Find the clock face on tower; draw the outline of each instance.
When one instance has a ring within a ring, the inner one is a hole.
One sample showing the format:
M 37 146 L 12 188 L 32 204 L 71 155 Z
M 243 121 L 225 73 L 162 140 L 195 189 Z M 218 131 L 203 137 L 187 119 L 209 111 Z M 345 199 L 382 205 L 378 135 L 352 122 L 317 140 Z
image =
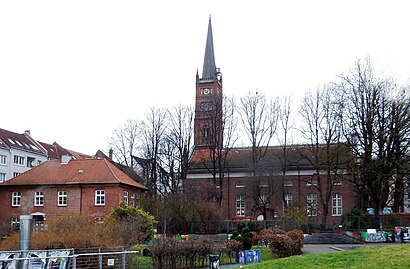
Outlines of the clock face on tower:
M 202 88 L 201 91 L 202 96 L 203 95 L 207 95 L 212 94 L 212 88 Z

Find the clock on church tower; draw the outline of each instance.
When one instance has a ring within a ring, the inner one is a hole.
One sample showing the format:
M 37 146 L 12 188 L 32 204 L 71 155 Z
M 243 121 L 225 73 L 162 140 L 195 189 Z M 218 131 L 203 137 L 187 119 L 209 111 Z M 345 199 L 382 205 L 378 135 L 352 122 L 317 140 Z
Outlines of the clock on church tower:
M 212 148 L 222 143 L 222 96 L 223 98 L 222 89 L 222 75 L 219 68 L 216 68 L 215 61 L 213 41 L 211 21 L 211 17 L 209 20 L 203 67 L 201 79 L 197 71 L 196 78 L 196 95 L 195 108 L 194 131 L 194 142 L 195 148 Z

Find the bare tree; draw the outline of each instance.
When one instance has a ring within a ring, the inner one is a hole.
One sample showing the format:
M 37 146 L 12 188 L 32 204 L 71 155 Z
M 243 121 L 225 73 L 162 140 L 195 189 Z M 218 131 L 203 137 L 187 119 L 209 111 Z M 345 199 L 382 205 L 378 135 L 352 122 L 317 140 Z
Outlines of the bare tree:
M 216 103 L 211 110 L 206 111 L 207 117 L 206 125 L 211 127 L 208 134 L 203 133 L 202 135 L 207 138 L 207 151 L 210 155 L 203 162 L 204 166 L 212 176 L 214 186 L 218 186 L 218 188 L 209 193 L 210 199 L 215 199 L 218 205 L 222 206 L 224 179 L 227 172 L 227 161 L 230 152 L 237 139 L 236 128 L 237 118 L 235 112 L 236 108 L 235 105 L 235 101 L 233 97 L 224 96 L 220 101 L 222 104 Z
M 257 92 L 253 93 L 249 92 L 247 95 L 241 98 L 240 113 L 244 129 L 251 146 L 251 163 L 249 169 L 250 174 L 251 190 L 247 196 L 253 200 L 254 204 L 253 211 L 259 210 L 266 220 L 268 210 L 275 210 L 271 207 L 274 194 L 278 194 L 278 178 L 275 176 L 279 170 L 271 165 L 273 156 L 266 156 L 271 142 L 274 137 L 279 120 L 280 110 L 278 99 L 274 99 L 268 100 L 264 94 Z
M 161 157 L 164 168 L 169 171 L 169 179 L 163 183 L 168 192 L 174 193 L 181 190 L 182 183 L 182 179 L 186 178 L 188 151 L 191 147 L 193 131 L 193 124 L 194 110 L 190 107 L 181 105 L 172 109 L 168 110 L 168 126 L 165 137 L 161 146 Z
M 256 92 L 254 93 L 249 92 L 246 96 L 241 98 L 240 113 L 244 129 L 252 148 L 252 163 L 254 167 L 251 169 L 256 169 L 257 164 L 264 159 L 266 153 L 271 141 L 275 134 L 278 122 L 279 112 L 278 99 L 273 99 L 269 101 L 263 93 Z
M 113 156 L 118 163 L 125 165 L 129 167 L 134 167 L 134 160 L 130 157 L 136 153 L 138 148 L 139 138 L 139 130 L 138 121 L 134 120 L 127 120 L 121 128 L 114 129 L 113 135 L 108 139 L 108 143 L 110 150 L 112 148 Z
M 315 169 L 315 175 L 306 183 L 318 191 L 322 214 L 322 225 L 327 229 L 327 219 L 331 202 L 334 186 L 342 182 L 344 177 L 342 168 L 347 168 L 342 166 L 347 157 L 346 152 L 346 146 L 341 143 L 341 123 L 340 119 L 341 103 L 338 99 L 337 88 L 333 85 L 329 84 L 314 91 L 310 91 L 306 93 L 301 105 L 300 114 L 304 125 L 301 129 L 302 136 L 308 141 L 306 152 L 300 151 L 306 160 Z
M 161 144 L 165 136 L 166 128 L 167 113 L 165 109 L 161 109 L 151 108 L 149 113 L 147 113 L 146 118 L 140 125 L 140 138 L 142 141 L 141 150 L 142 150 L 141 154 L 142 158 L 135 158 L 143 168 L 144 172 L 144 177 L 146 181 L 146 185 L 153 196 L 159 194 L 163 194 L 166 192 L 163 187 L 161 181 L 169 176 L 167 171 L 162 168 L 160 156 Z
M 278 141 L 282 148 L 282 156 L 278 156 L 280 161 L 282 170 L 282 181 L 283 191 L 282 196 L 283 202 L 286 208 L 287 205 L 285 201 L 285 197 L 286 193 L 285 192 L 286 172 L 288 168 L 288 154 L 289 149 L 288 145 L 292 143 L 292 139 L 290 136 L 292 128 L 293 130 L 294 122 L 291 118 L 292 110 L 291 111 L 292 100 L 292 96 L 285 96 L 281 102 L 280 116 L 279 119 L 282 135 L 277 135 Z
M 359 60 L 349 75 L 341 75 L 341 86 L 344 91 L 345 99 L 344 115 L 343 120 L 345 138 L 353 150 L 357 159 L 357 176 L 355 182 L 362 193 L 368 194 L 369 201 L 364 201 L 374 208 L 377 229 L 381 226 L 380 210 L 386 205 L 400 179 L 405 172 L 406 155 L 409 149 L 410 121 L 410 106 L 409 97 L 405 91 L 399 91 L 394 81 L 390 78 L 376 77 L 373 72 L 370 60 L 366 58 L 364 62 Z

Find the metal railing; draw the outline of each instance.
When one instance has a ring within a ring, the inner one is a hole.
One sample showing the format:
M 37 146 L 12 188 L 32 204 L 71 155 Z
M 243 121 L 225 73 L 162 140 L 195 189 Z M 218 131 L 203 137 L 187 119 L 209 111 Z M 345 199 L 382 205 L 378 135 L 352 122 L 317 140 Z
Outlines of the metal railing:
M 95 268 L 102 269 L 107 268 L 138 269 L 138 259 L 135 255 L 140 251 L 121 251 L 107 252 L 85 253 L 65 255 L 52 255 L 43 257 L 37 256 L 31 256 L 30 254 L 39 251 L 14 251 L 9 253 L 14 257 L 6 258 L 0 258 L 0 268 L 13 268 L 18 269 L 23 268 L 34 269 L 48 269 L 55 268 L 53 262 L 58 260 L 60 264 L 58 268 L 65 269 Z

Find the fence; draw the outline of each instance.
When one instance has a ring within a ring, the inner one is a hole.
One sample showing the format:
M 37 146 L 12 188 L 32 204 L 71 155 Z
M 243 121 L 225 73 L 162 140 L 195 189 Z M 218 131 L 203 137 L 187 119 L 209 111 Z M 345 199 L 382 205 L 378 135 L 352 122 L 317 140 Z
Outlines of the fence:
M 51 250 L 37 251 L 39 250 L 25 251 L 1 252 L 0 255 L 0 268 L 17 269 L 23 268 L 26 269 L 52 269 L 56 268 L 63 269 L 131 269 L 138 268 L 138 260 L 137 255 L 138 251 L 122 251 L 85 253 L 76 253 L 72 250 Z

